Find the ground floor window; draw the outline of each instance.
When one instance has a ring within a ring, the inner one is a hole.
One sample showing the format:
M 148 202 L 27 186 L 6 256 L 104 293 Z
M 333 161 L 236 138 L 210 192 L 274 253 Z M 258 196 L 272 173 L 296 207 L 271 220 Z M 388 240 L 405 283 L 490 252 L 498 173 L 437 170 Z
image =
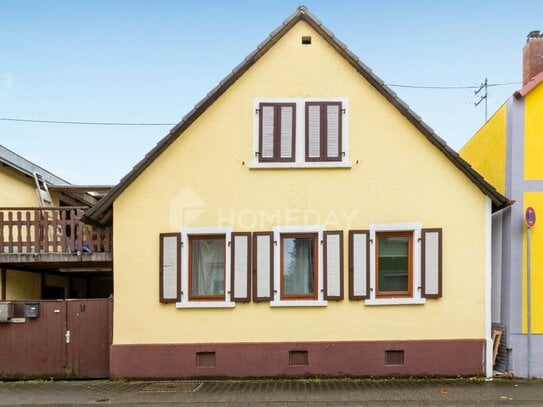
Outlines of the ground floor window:
M 413 283 L 413 266 L 412 251 L 413 232 L 376 232 L 376 295 L 381 297 L 392 296 L 411 296 Z
M 225 235 L 193 235 L 189 237 L 189 281 L 190 293 L 189 298 L 192 300 L 225 300 L 225 278 L 226 274 L 225 263 L 226 241 Z
M 281 299 L 297 299 L 301 298 L 313 299 L 317 299 L 318 275 L 318 256 L 317 233 L 312 233 L 308 234 L 281 234 Z

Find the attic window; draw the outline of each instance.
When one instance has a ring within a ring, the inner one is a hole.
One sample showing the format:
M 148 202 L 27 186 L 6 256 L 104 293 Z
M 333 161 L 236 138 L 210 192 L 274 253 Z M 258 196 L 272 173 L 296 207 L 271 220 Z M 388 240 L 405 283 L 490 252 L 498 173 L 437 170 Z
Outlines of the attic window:
M 311 36 L 302 36 L 302 44 L 305 45 L 310 45 L 311 43 Z

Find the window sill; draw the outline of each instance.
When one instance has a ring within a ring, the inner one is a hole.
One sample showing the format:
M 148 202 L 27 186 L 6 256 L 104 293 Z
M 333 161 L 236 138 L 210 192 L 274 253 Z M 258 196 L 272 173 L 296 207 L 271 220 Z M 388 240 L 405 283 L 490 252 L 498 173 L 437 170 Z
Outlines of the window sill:
M 180 302 L 176 303 L 176 308 L 235 308 L 235 302 L 217 301 L 194 301 L 192 302 Z
M 327 301 L 321 300 L 288 300 L 284 301 L 274 301 L 270 302 L 270 307 L 322 307 L 327 306 Z
M 321 162 L 253 162 L 248 165 L 249 169 L 270 169 L 287 168 L 292 169 L 315 168 L 351 168 L 353 164 L 349 161 L 323 161 Z
M 365 300 L 364 304 L 369 306 L 390 305 L 422 305 L 426 303 L 426 298 L 380 298 L 378 299 L 371 299 Z

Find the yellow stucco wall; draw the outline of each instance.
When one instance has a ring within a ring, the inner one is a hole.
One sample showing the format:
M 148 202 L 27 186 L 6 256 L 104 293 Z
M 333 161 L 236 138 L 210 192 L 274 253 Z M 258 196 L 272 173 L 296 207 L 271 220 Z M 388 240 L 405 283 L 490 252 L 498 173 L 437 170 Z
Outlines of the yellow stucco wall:
M 525 158 L 525 179 L 530 180 L 543 179 L 543 119 L 543 86 L 539 85 L 527 94 L 525 98 L 525 146 L 524 150 Z
M 6 270 L 6 300 L 13 300 L 36 299 L 41 298 L 41 275 L 38 273 L 18 271 L 19 270 Z
M 466 144 L 459 152 L 462 158 L 469 162 L 473 167 L 477 171 L 501 193 L 505 194 L 505 177 L 506 155 L 506 105 L 504 104 L 498 110 L 479 130 Z
M 10 168 L 0 164 L 0 207 L 13 207 L 38 206 L 39 204 L 38 197 L 35 189 L 34 180 Z
M 4 165 L 0 165 L 0 207 L 35 207 L 39 206 L 39 202 L 34 180 L 33 178 L 28 177 L 13 169 Z M 59 198 L 56 193 L 51 193 L 54 205 L 58 207 Z
M 543 225 L 540 218 L 531 230 L 531 273 L 532 321 L 532 333 L 543 334 L 543 304 L 543 252 L 541 249 L 543 246 Z M 527 248 L 527 239 L 526 226 L 524 226 L 523 241 L 523 281 L 522 320 L 523 332 L 527 333 Z M 537 215 L 543 213 L 543 192 L 526 192 L 524 195 L 524 203 L 523 214 L 527 207 L 533 207 Z
M 451 338 L 485 338 L 485 225 L 486 197 L 392 106 L 306 24 L 301 22 L 294 27 L 128 187 L 114 203 L 114 267 L 115 271 L 114 344 L 153 343 L 430 339 Z M 393 306 L 369 306 L 346 299 L 320 308 L 272 308 L 266 303 L 236 304 L 235 309 L 176 309 L 174 304 L 163 305 L 158 302 L 159 233 L 177 231 L 183 226 L 178 221 L 189 215 L 192 227 L 230 223 L 234 231 L 271 230 L 272 226 L 302 224 L 305 214 L 311 214 L 311 223 L 323 223 L 327 229 L 342 229 L 345 233 L 345 279 L 347 291 L 347 230 L 357 228 L 369 228 L 370 223 L 396 223 L 421 222 L 424 227 L 442 227 L 444 260 L 443 299 L 427 301 L 425 305 Z M 255 97 L 307 97 L 349 97 L 349 153 L 353 166 L 349 169 L 249 169 L 248 165 L 253 159 L 253 102 Z M 300 45 L 301 35 L 312 35 L 312 46 Z M 180 216 L 180 204 L 193 207 Z

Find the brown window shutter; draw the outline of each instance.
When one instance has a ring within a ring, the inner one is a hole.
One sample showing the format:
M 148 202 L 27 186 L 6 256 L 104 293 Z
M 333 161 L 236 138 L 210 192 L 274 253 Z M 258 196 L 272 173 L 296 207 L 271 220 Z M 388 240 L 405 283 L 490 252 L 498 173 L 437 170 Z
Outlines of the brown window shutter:
M 231 235 L 231 289 L 233 301 L 242 302 L 250 301 L 250 284 L 251 278 L 250 274 L 251 266 L 251 232 L 233 232 Z
M 344 295 L 343 262 L 343 231 L 325 231 L 323 234 L 323 258 L 324 296 L 324 300 L 343 300 Z
M 260 136 L 259 134 L 260 141 L 260 158 L 270 160 L 274 158 L 274 149 L 275 115 L 275 111 L 274 106 L 260 104 Z
M 295 161 L 295 148 L 296 108 L 296 103 L 259 103 L 259 161 L 264 162 L 290 162 Z
M 317 103 L 306 103 L 306 158 L 310 160 L 319 159 L 321 156 L 321 105 Z
M 341 136 L 341 116 L 342 112 L 341 103 L 328 103 L 326 106 L 327 121 L 326 122 L 326 152 L 325 157 L 329 160 L 341 160 L 342 151 Z
M 160 302 L 164 303 L 179 302 L 181 299 L 181 233 L 161 233 L 159 236 L 160 242 L 159 257 L 159 290 Z
M 293 154 L 294 150 L 295 118 L 295 107 L 290 105 L 286 106 L 279 106 L 278 109 L 280 116 L 279 138 L 280 150 L 279 154 L 281 159 L 290 159 L 294 158 Z
M 305 157 L 306 161 L 341 161 L 342 157 L 342 116 L 343 111 L 341 102 L 306 102 L 305 110 L 306 116 L 306 132 L 305 136 L 306 148 Z
M 370 235 L 368 230 L 353 230 L 349 232 L 349 299 L 354 300 L 361 300 L 369 298 L 369 291 L 370 285 L 369 278 L 370 240 Z
M 273 273 L 274 241 L 273 232 L 255 232 L 253 235 L 253 301 L 257 302 L 266 301 L 271 301 L 273 297 Z
M 433 229 L 422 229 L 421 234 L 421 276 L 422 298 L 442 298 L 442 228 L 435 228 Z

